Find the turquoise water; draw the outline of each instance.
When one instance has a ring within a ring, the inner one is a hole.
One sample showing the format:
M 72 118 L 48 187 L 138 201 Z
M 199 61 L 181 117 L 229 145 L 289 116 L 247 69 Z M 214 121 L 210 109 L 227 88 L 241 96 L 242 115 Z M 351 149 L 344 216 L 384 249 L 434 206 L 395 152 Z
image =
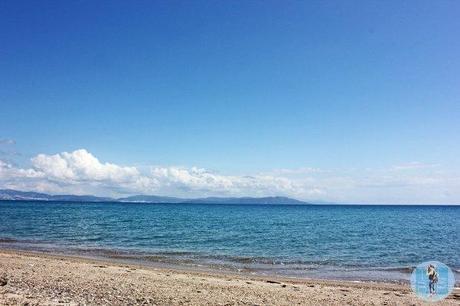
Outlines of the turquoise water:
M 460 206 L 366 206 L 360 205 L 342 206 L 228 205 L 100 203 L 32 202 L 0 201 L 0 247 L 54 252 L 140 261 L 154 264 L 159 263 L 233 270 L 254 273 L 267 273 L 303 277 L 315 277 L 344 279 L 407 280 L 412 267 L 424 261 L 437 260 L 451 267 L 458 281 L 460 268 Z

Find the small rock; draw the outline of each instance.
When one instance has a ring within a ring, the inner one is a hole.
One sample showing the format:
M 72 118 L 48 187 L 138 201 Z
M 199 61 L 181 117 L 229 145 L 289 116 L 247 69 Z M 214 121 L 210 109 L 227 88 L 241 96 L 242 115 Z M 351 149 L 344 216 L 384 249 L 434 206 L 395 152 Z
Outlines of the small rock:
M 0 276 L 0 286 L 4 286 L 7 285 L 8 281 L 6 277 L 2 276 L 1 278 Z

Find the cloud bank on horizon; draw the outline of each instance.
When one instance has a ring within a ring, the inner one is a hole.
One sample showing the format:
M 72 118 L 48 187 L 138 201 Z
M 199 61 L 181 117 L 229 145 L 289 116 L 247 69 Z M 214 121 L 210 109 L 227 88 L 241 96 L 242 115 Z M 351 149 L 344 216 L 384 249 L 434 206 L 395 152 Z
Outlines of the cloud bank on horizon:
M 326 201 L 346 203 L 435 203 L 456 204 L 460 203 L 460 176 L 443 169 L 438 165 L 413 162 L 384 169 L 353 169 L 343 170 L 319 169 L 307 167 L 295 169 L 275 169 L 269 172 L 246 175 L 227 175 L 197 167 L 161 166 L 139 167 L 118 165 L 110 162 L 102 162 L 84 148 L 70 152 L 64 152 L 52 155 L 39 154 L 30 159 L 30 167 L 20 167 L 0 158 L 0 188 L 55 193 L 90 194 L 104 196 L 113 196 L 137 194 L 151 194 L 175 196 L 263 196 L 282 195 L 309 201 Z

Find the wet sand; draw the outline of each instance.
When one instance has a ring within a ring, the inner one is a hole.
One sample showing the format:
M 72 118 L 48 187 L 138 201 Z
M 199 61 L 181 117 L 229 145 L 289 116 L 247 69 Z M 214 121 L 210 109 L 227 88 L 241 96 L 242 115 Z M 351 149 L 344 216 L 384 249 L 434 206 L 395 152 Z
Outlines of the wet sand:
M 213 272 L 148 267 L 118 263 L 107 260 L 100 260 L 16 251 L 0 250 L 0 305 L 426 305 L 412 293 L 409 286 L 396 284 L 313 280 L 269 277 Z M 460 305 L 460 293 L 457 288 L 448 298 L 436 305 Z

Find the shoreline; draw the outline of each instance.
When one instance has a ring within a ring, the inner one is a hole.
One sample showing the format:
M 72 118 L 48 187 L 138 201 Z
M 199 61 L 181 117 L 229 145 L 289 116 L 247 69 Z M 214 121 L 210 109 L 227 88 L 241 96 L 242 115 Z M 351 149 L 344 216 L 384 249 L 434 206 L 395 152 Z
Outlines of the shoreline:
M 248 258 L 244 257 L 244 263 L 221 259 L 216 261 L 207 256 L 202 258 L 185 256 L 181 258 L 177 257 L 177 252 L 162 252 L 154 253 L 113 249 L 84 249 L 62 248 L 58 246 L 42 247 L 36 245 L 27 247 L 19 245 L 9 245 L 3 243 L 20 242 L 13 239 L 0 239 L 0 250 L 10 250 L 14 252 L 21 252 L 41 255 L 44 254 L 60 256 L 93 259 L 122 264 L 132 264 L 146 267 L 174 269 L 178 270 L 212 272 L 249 275 L 257 275 L 267 277 L 279 277 L 297 279 L 306 279 L 359 282 L 377 282 L 401 284 L 409 284 L 412 267 L 351 267 L 339 269 L 339 267 L 329 266 L 311 267 L 301 264 L 297 266 L 290 263 L 259 263 Z
M 146 266 L 138 264 L 117 262 L 109 259 L 90 258 L 71 255 L 64 255 L 0 249 L 0 278 L 7 279 L 7 284 L 0 287 L 0 305 L 14 305 L 26 303 L 40 305 L 75 305 L 84 304 L 121 305 L 125 304 L 146 305 L 166 304 L 171 305 L 288 305 L 296 304 L 309 305 L 325 304 L 332 305 L 342 305 L 348 303 L 355 305 L 383 304 L 390 305 L 423 305 L 422 301 L 415 296 L 407 284 L 310 279 L 240 273 L 225 271 Z M 450 296 L 439 305 L 458 305 L 460 300 L 460 289 L 456 288 Z

